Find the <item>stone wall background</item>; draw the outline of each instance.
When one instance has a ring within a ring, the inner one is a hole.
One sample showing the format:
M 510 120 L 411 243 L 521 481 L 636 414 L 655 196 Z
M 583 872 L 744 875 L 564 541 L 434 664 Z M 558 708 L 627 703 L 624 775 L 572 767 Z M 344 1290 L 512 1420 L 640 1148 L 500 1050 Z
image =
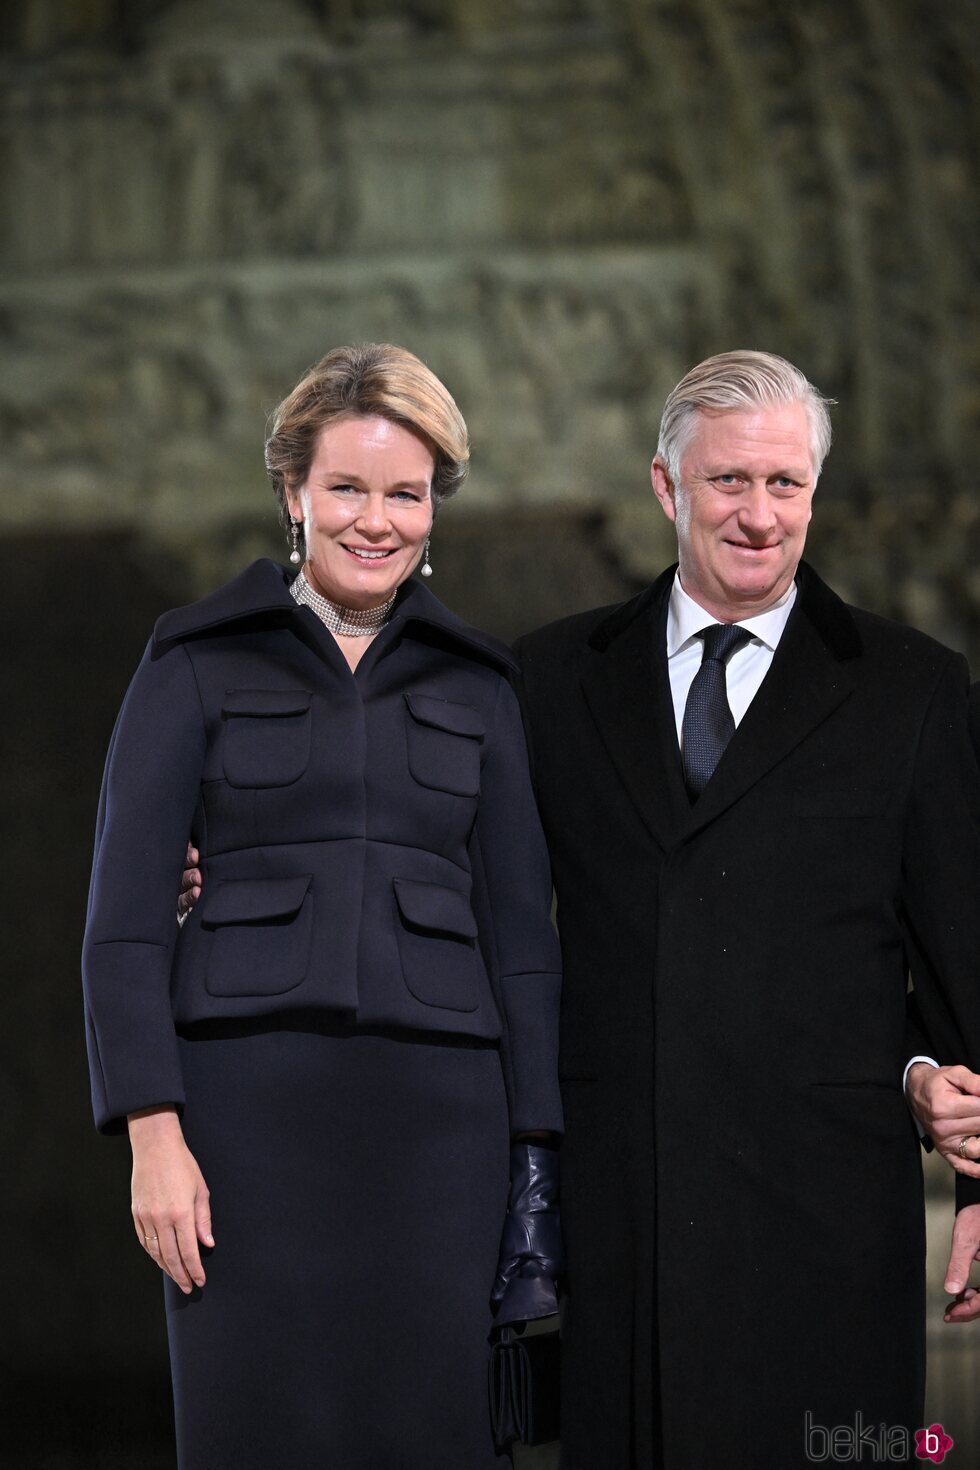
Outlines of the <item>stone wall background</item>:
M 90 1135 L 77 1003 L 77 951 L 100 764 L 115 709 L 156 611 L 212 587 L 254 555 L 285 553 L 260 458 L 265 416 L 304 368 L 335 342 L 392 338 L 416 349 L 453 388 L 474 435 L 472 479 L 436 528 L 434 589 L 463 614 L 508 636 L 574 608 L 625 596 L 672 558 L 671 535 L 649 496 L 648 468 L 664 394 L 690 363 L 727 346 L 762 346 L 788 355 L 840 403 L 811 535 L 812 560 L 852 600 L 922 626 L 980 662 L 980 211 L 980 3 L 976 0 L 297 0 L 8 0 L 0 13 L 0 547 L 8 783 L 3 803 L 10 1005 L 0 1116 L 16 1164 L 0 1217 L 16 1269 L 5 1334 L 17 1347 L 1 1367 L 26 1413 L 11 1465 L 68 1466 L 87 1443 L 105 1464 L 150 1463 L 163 1344 L 154 1284 L 128 1239 L 123 1153 Z
M 728 345 L 766 345 L 791 357 L 840 402 L 816 528 L 821 563 L 854 598 L 922 624 L 975 654 L 980 651 L 978 508 L 973 476 L 980 449 L 978 0 L 562 0 L 76 0 L 15 0 L 5 8 L 0 65 L 0 419 L 4 481 L 0 526 L 136 527 L 151 546 L 174 545 L 198 589 L 240 562 L 241 541 L 273 535 L 259 446 L 266 412 L 327 344 L 384 337 L 411 343 L 453 387 L 474 431 L 474 474 L 458 515 L 487 515 L 502 532 L 519 506 L 602 511 L 602 538 L 629 578 L 646 578 L 670 552 L 667 528 L 650 513 L 646 471 L 664 393 L 691 361 Z

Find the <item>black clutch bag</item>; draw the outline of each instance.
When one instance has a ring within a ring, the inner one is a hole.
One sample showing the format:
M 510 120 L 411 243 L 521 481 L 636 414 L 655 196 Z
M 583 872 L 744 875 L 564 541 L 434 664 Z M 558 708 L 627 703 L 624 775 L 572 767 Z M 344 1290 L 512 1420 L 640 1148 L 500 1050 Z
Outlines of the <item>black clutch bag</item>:
M 559 1437 L 559 1331 L 521 1336 L 509 1325 L 492 1334 L 489 1367 L 489 1394 L 492 1431 L 497 1449 L 504 1450 L 515 1442 L 527 1445 L 543 1444 Z

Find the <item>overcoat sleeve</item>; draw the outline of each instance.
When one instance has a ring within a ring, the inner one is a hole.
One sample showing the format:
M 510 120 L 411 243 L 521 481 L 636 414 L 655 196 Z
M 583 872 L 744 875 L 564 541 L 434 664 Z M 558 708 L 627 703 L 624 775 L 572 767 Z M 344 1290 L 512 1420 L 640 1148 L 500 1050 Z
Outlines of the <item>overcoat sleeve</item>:
M 94 1112 L 98 1128 L 106 1132 L 123 1131 L 127 1113 L 156 1104 L 183 1105 L 184 1093 L 170 1002 L 171 965 L 177 936 L 176 902 L 186 846 L 199 796 L 206 740 L 202 710 L 190 658 L 182 644 L 160 654 L 150 644 L 125 697 L 110 744 L 100 802 L 82 963 L 88 1049 Z
M 964 659 L 955 654 L 944 669 L 924 720 L 912 777 L 903 858 L 902 883 L 903 914 L 910 944 L 915 1003 L 935 1058 L 943 1065 L 961 1063 L 980 1071 L 980 775 L 969 739 L 967 720 L 967 671 Z M 957 1174 L 957 1205 L 980 1202 L 980 1182 Z
M 526 746 L 517 699 L 509 683 L 502 679 L 482 775 L 476 839 L 494 951 L 492 965 L 503 1022 L 502 1053 L 512 1133 L 530 1130 L 562 1131 L 563 1121 L 557 1078 L 557 1041 L 561 975 L 559 940 L 550 919 L 552 888 L 549 859 L 531 787 Z

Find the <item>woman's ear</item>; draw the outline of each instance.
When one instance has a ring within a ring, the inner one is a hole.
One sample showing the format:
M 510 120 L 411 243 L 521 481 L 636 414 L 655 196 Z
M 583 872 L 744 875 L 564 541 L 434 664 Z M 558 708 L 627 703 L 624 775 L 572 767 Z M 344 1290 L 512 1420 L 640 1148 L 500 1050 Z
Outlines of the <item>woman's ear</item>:
M 286 505 L 290 515 L 295 520 L 301 521 L 305 518 L 301 503 L 301 498 L 302 485 L 286 483 L 284 487 Z

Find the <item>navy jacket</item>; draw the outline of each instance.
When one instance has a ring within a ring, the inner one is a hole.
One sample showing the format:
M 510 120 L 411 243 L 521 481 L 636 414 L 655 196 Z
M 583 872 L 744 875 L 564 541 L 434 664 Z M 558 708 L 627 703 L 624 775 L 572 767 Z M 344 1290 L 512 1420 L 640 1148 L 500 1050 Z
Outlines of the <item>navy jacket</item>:
M 121 1127 L 128 1111 L 184 1099 L 175 1028 L 200 1021 L 234 1020 L 293 1010 L 339 1013 L 361 1024 L 500 1040 L 513 1128 L 561 1128 L 555 1071 L 560 961 L 550 917 L 551 875 L 530 785 L 520 714 L 511 684 L 512 660 L 503 645 L 461 623 L 418 581 L 402 584 L 391 619 L 352 673 L 333 638 L 289 593 L 290 573 L 262 560 L 208 598 L 162 615 L 122 706 L 110 747 L 101 799 L 83 964 L 92 1091 L 97 1124 L 106 1131 Z M 188 835 L 204 854 L 204 895 L 181 931 L 174 905 Z

